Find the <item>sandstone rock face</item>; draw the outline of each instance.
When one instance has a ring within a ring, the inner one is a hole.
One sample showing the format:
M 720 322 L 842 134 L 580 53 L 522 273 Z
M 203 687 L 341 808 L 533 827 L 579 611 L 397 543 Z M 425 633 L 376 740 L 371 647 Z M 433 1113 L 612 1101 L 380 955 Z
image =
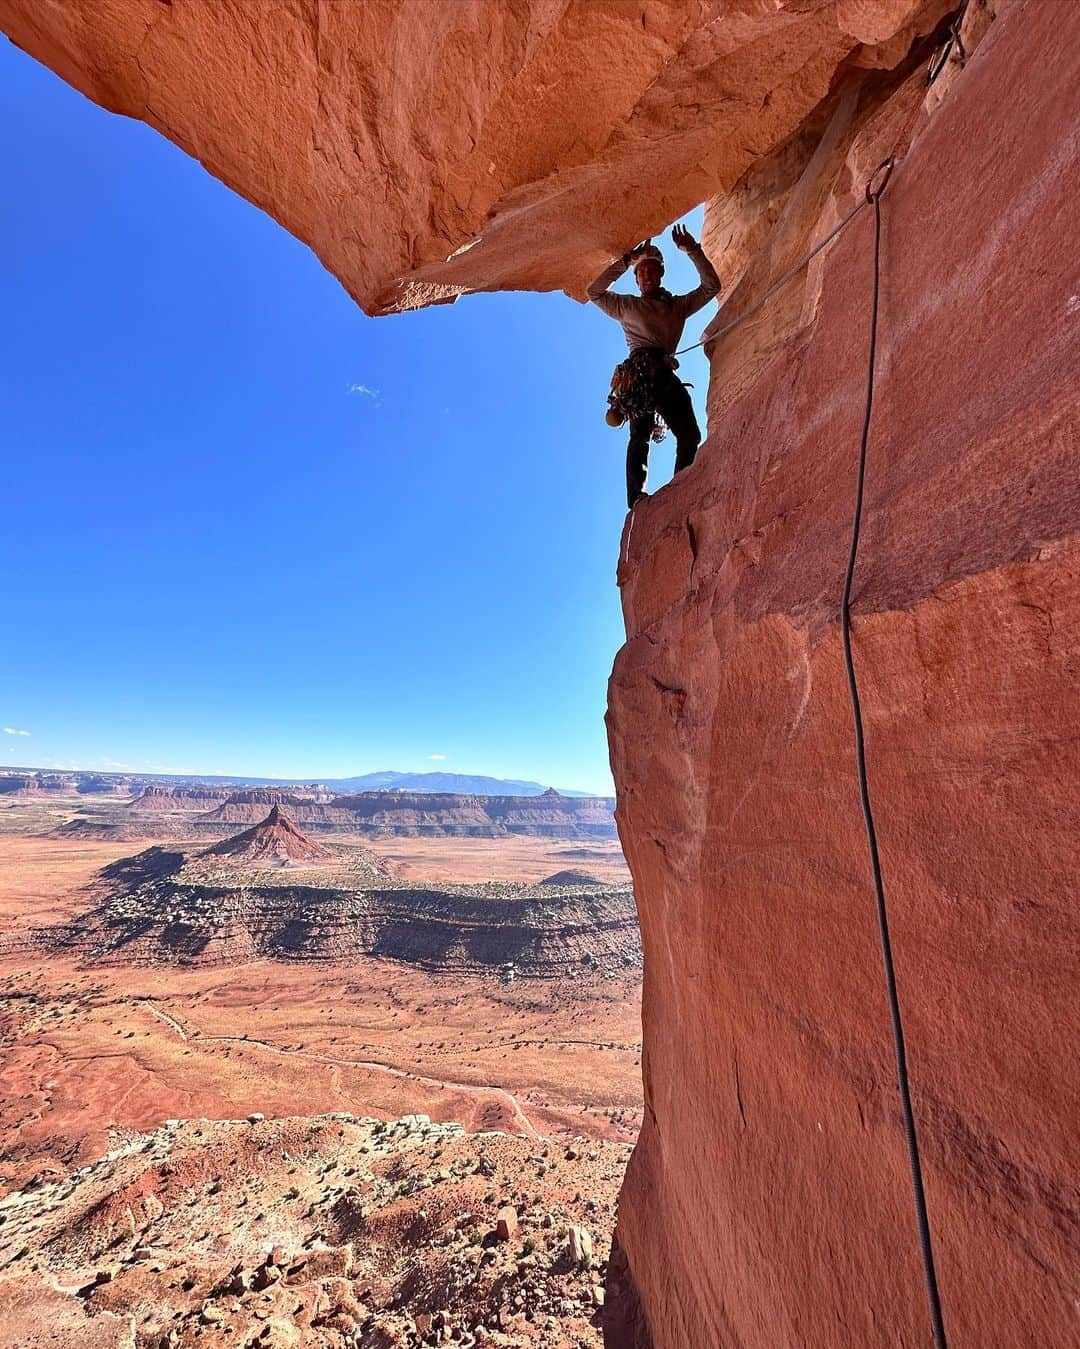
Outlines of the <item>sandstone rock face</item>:
M 225 801 L 232 794 L 229 789 L 217 789 L 201 786 L 181 786 L 148 784 L 130 805 L 131 811 L 138 814 L 151 814 L 183 810 L 194 811 L 205 811 L 213 807 L 214 803 Z
M 634 876 L 645 954 L 645 1126 L 624 1187 L 606 1323 L 610 1345 L 843 1349 L 928 1342 L 836 622 L 848 538 L 869 323 L 870 212 L 865 212 L 803 274 L 733 335 L 718 334 L 857 202 L 869 172 L 894 145 L 912 143 L 885 197 L 881 348 L 863 544 L 855 590 L 855 645 L 942 1293 L 953 1344 L 991 1349 L 1080 1343 L 1073 1290 L 1080 1217 L 1075 1185 L 1078 797 L 1078 566 L 1076 217 L 1080 6 L 1055 0 L 969 0 L 965 48 L 926 97 L 919 44 L 954 0 L 628 0 L 276 5 L 0 0 L 0 21 L 15 39 L 101 103 L 146 119 L 309 243 L 371 313 L 448 300 L 468 290 L 527 287 L 580 293 L 604 260 L 708 197 L 706 245 L 730 292 L 711 345 L 710 436 L 693 468 L 636 510 L 619 568 L 628 637 L 610 681 L 610 731 L 620 833 Z
M 12 39 L 100 104 L 150 123 L 308 244 L 370 313 L 448 301 L 469 290 L 563 288 L 578 296 L 611 254 L 660 229 L 720 188 L 730 189 L 756 160 L 782 145 L 829 92 L 838 71 L 891 66 L 952 7 L 952 0 L 794 0 L 781 6 L 756 0 L 474 0 L 442 4 L 397 0 L 360 4 L 297 0 L 287 4 L 74 0 L 0 0 L 0 24 Z
M 628 638 L 611 678 L 609 719 L 622 842 L 634 876 L 643 930 L 646 1120 L 619 1206 L 619 1238 L 655 1345 L 787 1349 L 929 1343 L 837 625 L 863 405 L 873 217 L 865 211 L 793 293 L 712 350 L 711 438 L 693 468 L 636 512 L 621 571 Z M 1078 595 L 1077 195 L 1080 191 L 1080 7 L 1034 2 L 1007 5 L 915 130 L 915 140 L 886 194 L 878 400 L 871 434 L 864 533 L 855 587 L 855 650 L 940 1280 L 951 1344 L 1002 1349 L 1024 1343 L 1080 1344 L 1073 1294 L 1080 1213 L 1076 1190 L 1078 920 L 1072 879 L 1080 865 Z M 784 185 L 774 164 L 775 207 L 754 254 L 760 284 L 847 210 L 921 92 L 902 83 L 877 106 L 852 106 Z M 611 1343 L 635 1342 L 630 1322 Z

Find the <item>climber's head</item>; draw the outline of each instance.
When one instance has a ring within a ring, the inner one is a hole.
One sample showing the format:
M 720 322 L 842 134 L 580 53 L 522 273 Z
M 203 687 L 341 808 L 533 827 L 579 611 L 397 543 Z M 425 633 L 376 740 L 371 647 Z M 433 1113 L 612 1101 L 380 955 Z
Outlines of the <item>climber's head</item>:
M 647 244 L 643 249 L 634 264 L 634 276 L 641 295 L 646 296 L 660 289 L 664 271 L 663 259 L 659 249 L 655 245 Z

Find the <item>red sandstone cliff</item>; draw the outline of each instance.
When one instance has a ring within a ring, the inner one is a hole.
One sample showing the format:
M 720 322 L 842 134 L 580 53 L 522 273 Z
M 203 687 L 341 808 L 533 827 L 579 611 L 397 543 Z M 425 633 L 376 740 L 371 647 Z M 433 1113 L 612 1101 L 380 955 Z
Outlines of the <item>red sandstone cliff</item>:
M 130 808 L 133 812 L 150 814 L 183 810 L 194 811 L 205 811 L 212 808 L 214 803 L 223 801 L 231 795 L 232 789 L 213 788 L 197 785 L 164 785 L 151 783 L 146 785 L 140 794 L 131 803 Z
M 714 350 L 709 443 L 695 467 L 637 512 L 621 577 L 628 638 L 611 677 L 609 721 L 621 833 L 639 901 L 645 952 L 645 1123 L 620 1202 L 619 1233 L 657 1347 L 929 1344 L 836 618 L 850 526 L 869 324 L 871 217 L 866 211 L 779 311 Z M 1074 1300 L 1078 1240 L 1077 916 L 1072 879 L 1080 865 L 1077 638 L 1079 542 L 1076 201 L 1080 198 L 1080 6 L 1008 4 L 917 134 L 886 196 L 878 402 L 871 437 L 864 538 L 855 586 L 855 649 L 946 1320 L 954 1345 L 1080 1344 Z M 834 146 L 798 173 L 761 248 L 780 254 L 847 210 L 911 103 L 901 88 L 893 98 L 828 130 Z
M 15 797 L 41 796 L 50 793 L 61 795 L 74 795 L 76 791 L 76 780 L 68 775 L 40 773 L 22 774 L 11 773 L 0 775 L 0 795 Z
M 618 1230 L 643 1315 L 609 1326 L 612 1343 L 649 1331 L 658 1349 L 802 1349 L 928 1342 L 836 627 L 863 393 L 871 220 L 866 212 L 797 282 L 711 353 L 710 436 L 694 468 L 638 510 L 620 571 L 628 636 L 610 683 L 610 729 L 622 838 L 633 872 L 644 940 L 646 1124 L 624 1189 Z M 964 27 L 971 58 L 935 85 L 885 203 L 880 380 L 855 607 L 855 642 L 945 1312 L 955 1345 L 1080 1344 L 1074 1288 L 1080 1213 L 1076 1192 L 1077 784 L 1077 338 L 1076 208 L 1080 6 L 1055 0 L 972 0 Z M 437 301 L 471 288 L 580 288 L 602 259 L 708 197 L 707 247 L 725 279 L 742 275 L 725 313 L 739 313 L 841 216 L 922 97 L 909 49 L 953 4 L 906 0 L 678 0 L 424 6 L 424 25 L 410 5 L 229 5 L 0 0 L 0 20 L 17 40 L 101 102 L 146 118 L 307 241 L 371 311 Z

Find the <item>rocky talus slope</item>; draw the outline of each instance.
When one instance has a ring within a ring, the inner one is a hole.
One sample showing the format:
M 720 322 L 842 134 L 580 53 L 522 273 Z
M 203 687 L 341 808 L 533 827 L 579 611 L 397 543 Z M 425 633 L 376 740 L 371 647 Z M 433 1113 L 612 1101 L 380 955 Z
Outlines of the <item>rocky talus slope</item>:
M 613 1143 L 559 1144 L 493 1134 L 473 1135 L 418 1115 L 386 1122 L 339 1114 L 300 1119 L 170 1120 L 154 1132 L 129 1136 L 103 1158 L 58 1179 L 49 1178 L 0 1199 L 0 1336 L 8 1349 L 79 1345 L 79 1349 L 353 1349 L 412 1349 L 439 1344 L 496 1349 L 579 1349 L 600 1344 L 604 1277 L 614 1200 L 629 1148 Z
M 0 0 L 4 26 L 21 43 L 99 101 L 150 121 L 306 240 L 372 311 L 447 300 L 469 289 L 582 287 L 605 259 L 707 199 L 705 245 L 728 287 L 723 322 L 741 314 L 860 201 L 870 171 L 894 148 L 903 156 L 885 195 L 878 394 L 871 436 L 864 535 L 854 591 L 855 648 L 946 1323 L 956 1345 L 1076 1344 L 1078 1090 L 1073 1029 L 1077 1023 L 1078 703 L 1077 247 L 1080 5 L 1056 0 L 970 0 L 947 69 L 928 93 L 923 72 L 951 0 L 809 0 L 334 6 L 253 7 Z M 837 626 L 865 389 L 873 216 L 866 210 L 803 273 L 734 333 L 710 342 L 709 437 L 693 468 L 639 507 L 623 540 L 619 573 L 628 636 L 610 680 L 609 723 L 621 839 L 633 872 L 644 942 L 645 1125 L 619 1205 L 621 1317 L 606 1328 L 610 1345 L 845 1349 L 928 1342 Z

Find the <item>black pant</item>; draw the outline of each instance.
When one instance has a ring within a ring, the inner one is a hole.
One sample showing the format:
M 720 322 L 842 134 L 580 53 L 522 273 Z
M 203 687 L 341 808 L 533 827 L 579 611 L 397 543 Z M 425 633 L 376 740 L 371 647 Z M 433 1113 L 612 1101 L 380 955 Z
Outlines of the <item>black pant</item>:
M 675 474 L 693 463 L 701 438 L 689 392 L 672 370 L 658 376 L 656 388 L 656 409 L 675 437 L 677 443 L 675 465 Z M 631 419 L 626 469 L 628 507 L 632 507 L 643 492 L 646 481 L 651 432 L 654 424 L 652 417 Z

